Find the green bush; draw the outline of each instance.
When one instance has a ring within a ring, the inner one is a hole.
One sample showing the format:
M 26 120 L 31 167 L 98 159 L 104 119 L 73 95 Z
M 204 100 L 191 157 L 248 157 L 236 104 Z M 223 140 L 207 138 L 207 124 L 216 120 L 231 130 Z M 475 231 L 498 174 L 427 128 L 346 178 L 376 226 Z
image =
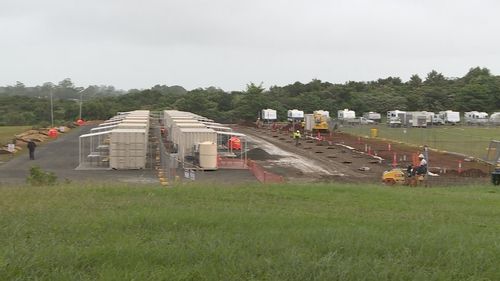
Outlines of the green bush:
M 28 183 L 34 186 L 46 186 L 55 185 L 57 181 L 57 176 L 52 172 L 47 172 L 43 171 L 40 167 L 36 166 L 34 166 L 30 168 L 30 174 L 27 179 Z

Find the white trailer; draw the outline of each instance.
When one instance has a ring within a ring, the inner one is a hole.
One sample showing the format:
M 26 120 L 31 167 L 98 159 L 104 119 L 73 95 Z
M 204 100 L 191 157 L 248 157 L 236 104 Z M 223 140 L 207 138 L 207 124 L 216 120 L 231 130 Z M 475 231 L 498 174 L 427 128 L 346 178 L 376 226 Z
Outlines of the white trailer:
M 403 123 L 406 123 L 406 111 L 394 110 L 392 111 L 388 111 L 387 114 L 387 124 L 391 127 L 397 127 L 402 126 Z
M 264 120 L 269 121 L 273 121 L 277 120 L 277 114 L 276 110 L 270 109 L 263 109 L 261 115 L 261 119 Z
M 304 118 L 304 111 L 299 110 L 295 109 L 291 109 L 293 110 L 288 110 L 287 115 L 288 122 L 289 121 L 300 120 Z
M 413 127 L 427 127 L 427 125 L 432 119 L 432 115 L 428 114 L 428 112 L 420 112 L 416 111 L 418 112 L 407 112 L 406 115 L 407 124 L 405 125 L 409 125 Z
M 492 114 L 491 115 L 489 120 L 491 125 L 500 125 L 500 112 L 496 112 Z
M 343 109 L 345 110 L 338 110 L 338 119 L 343 120 L 348 119 L 352 119 L 356 118 L 356 116 L 355 111 L 347 109 Z
M 363 115 L 364 118 L 367 119 L 372 120 L 378 122 L 380 122 L 381 118 L 381 114 L 376 112 L 365 112 Z
M 464 115 L 465 122 L 470 125 L 475 124 L 479 125 L 488 123 L 489 119 L 488 120 L 489 115 L 485 112 L 472 111 L 468 112 L 465 112 Z
M 460 112 L 449 110 L 445 110 L 447 111 L 441 111 L 440 110 L 439 115 L 441 118 L 446 123 L 452 124 L 454 125 L 460 123 Z

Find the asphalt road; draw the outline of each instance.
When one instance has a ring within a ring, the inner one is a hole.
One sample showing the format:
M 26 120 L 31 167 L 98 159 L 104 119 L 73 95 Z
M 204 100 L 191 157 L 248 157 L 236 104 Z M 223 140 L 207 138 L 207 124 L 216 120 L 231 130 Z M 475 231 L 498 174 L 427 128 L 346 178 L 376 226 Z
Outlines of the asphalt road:
M 68 180 L 72 182 L 104 182 L 108 181 L 113 182 L 142 183 L 147 183 L 158 184 L 159 182 L 153 170 L 146 169 L 142 170 L 76 170 L 75 169 L 79 164 L 79 136 L 88 132 L 94 126 L 84 126 L 73 129 L 68 133 L 62 134 L 55 140 L 40 144 L 39 142 L 35 154 L 35 160 L 29 160 L 28 154 L 24 153 L 15 157 L 9 161 L 0 165 L 0 185 L 5 184 L 20 184 L 25 183 L 31 167 L 36 165 L 45 171 L 54 172 L 57 176 L 59 181 Z

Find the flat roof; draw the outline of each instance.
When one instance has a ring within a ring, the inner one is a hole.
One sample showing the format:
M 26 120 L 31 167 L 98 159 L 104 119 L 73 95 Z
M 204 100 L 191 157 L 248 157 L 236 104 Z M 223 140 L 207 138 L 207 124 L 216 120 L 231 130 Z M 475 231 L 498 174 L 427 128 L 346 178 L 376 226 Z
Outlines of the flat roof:
M 246 135 L 241 133 L 233 132 L 228 132 L 220 131 L 215 132 L 219 135 L 227 135 L 231 136 L 246 137 Z
M 84 134 L 79 136 L 80 138 L 87 137 L 96 136 L 108 134 L 112 131 L 104 131 L 103 132 L 99 132 Z
M 90 131 L 102 130 L 111 129 L 117 127 L 117 125 L 112 125 L 108 126 L 104 126 L 92 128 Z
M 232 131 L 232 128 L 228 127 L 220 126 L 210 125 L 206 125 L 206 127 L 214 129 L 218 130 L 217 129 L 221 130 Z
M 204 128 L 179 128 L 180 132 L 185 133 L 194 133 L 198 132 L 203 133 L 215 133 L 217 132 L 212 129 Z
M 176 127 L 181 127 L 179 128 L 186 127 L 194 127 L 207 128 L 207 126 L 203 124 L 199 123 L 175 123 L 177 124 L 172 124 Z
M 114 129 L 109 132 L 114 133 L 116 132 L 117 133 L 146 133 L 146 130 L 144 129 Z

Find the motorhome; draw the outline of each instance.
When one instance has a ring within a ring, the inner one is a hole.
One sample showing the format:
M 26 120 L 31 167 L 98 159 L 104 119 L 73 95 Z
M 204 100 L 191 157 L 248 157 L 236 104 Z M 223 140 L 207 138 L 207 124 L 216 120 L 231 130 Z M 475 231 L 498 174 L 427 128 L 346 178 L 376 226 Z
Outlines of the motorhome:
M 376 122 L 380 122 L 381 120 L 381 114 L 376 112 L 365 112 L 363 115 L 364 118 L 370 120 L 372 120 Z
M 406 111 L 395 110 L 393 111 L 388 111 L 387 114 L 387 124 L 391 127 L 398 127 L 402 126 L 403 123 L 406 123 Z
M 347 109 L 343 109 L 345 110 L 339 110 L 338 112 L 338 116 L 337 116 L 339 120 L 353 119 L 356 118 L 355 113 L 355 111 Z
M 491 125 L 500 125 L 500 112 L 496 112 L 492 114 L 491 115 L 489 121 Z
M 439 114 L 441 118 L 446 123 L 454 125 L 460 123 L 460 112 L 449 110 L 445 110 L 447 111 L 440 111 Z
M 468 112 L 465 112 L 464 115 L 465 122 L 470 125 L 475 124 L 479 125 L 488 123 L 489 119 L 488 120 L 489 115 L 485 112 L 472 111 Z
M 295 121 L 304 119 L 304 111 L 299 110 L 295 109 L 291 109 L 293 110 L 289 110 L 288 109 L 287 116 L 288 121 Z

